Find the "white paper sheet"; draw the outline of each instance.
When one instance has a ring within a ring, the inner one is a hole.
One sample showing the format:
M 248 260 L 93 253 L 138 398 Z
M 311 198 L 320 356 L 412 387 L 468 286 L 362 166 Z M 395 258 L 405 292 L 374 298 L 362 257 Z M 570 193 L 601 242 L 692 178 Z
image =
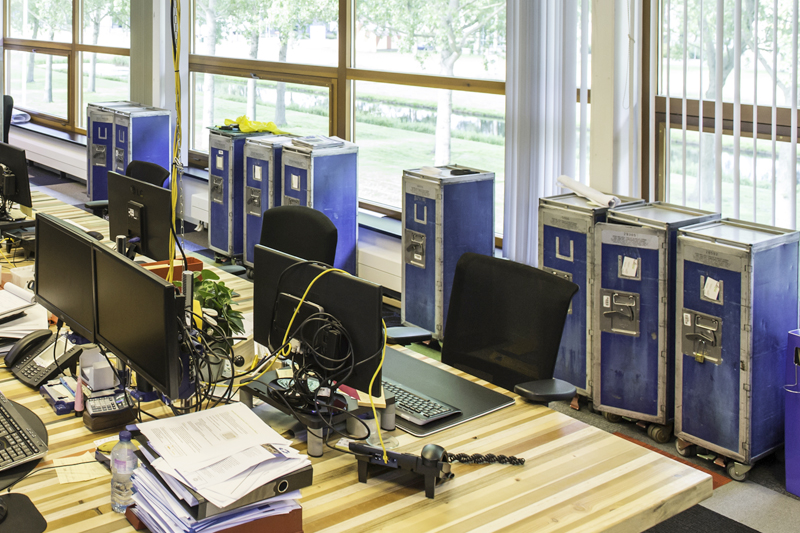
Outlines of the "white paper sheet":
M 568 189 L 583 197 L 588 199 L 600 206 L 613 208 L 621 203 L 620 199 L 616 196 L 608 195 L 580 183 L 562 174 L 557 180 L 560 186 Z

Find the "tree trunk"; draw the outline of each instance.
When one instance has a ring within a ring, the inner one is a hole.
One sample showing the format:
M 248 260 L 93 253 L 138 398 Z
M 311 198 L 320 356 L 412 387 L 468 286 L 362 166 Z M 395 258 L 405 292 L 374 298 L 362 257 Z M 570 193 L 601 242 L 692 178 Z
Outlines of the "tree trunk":
M 27 83 L 34 83 L 35 54 L 34 53 L 29 53 L 28 60 Z M 38 35 L 39 23 L 38 19 L 34 17 L 34 23 L 32 40 L 36 40 Z
M 438 98 L 436 127 L 435 138 L 435 144 L 434 165 L 440 166 L 450 164 L 451 162 L 451 128 L 452 106 L 452 90 L 448 90 L 440 89 Z M 454 65 L 461 53 L 455 52 L 446 52 L 442 51 L 440 73 L 445 76 L 453 76 L 454 70 Z
M 274 122 L 278 126 L 283 126 L 287 125 L 286 114 L 286 106 L 285 102 L 286 84 L 283 82 L 277 82 L 276 101 Z M 284 38 L 283 34 L 281 37 L 281 47 L 279 53 L 279 62 L 286 62 L 288 47 L 288 37 Z
M 45 89 L 45 96 L 44 100 L 47 104 L 53 102 L 52 81 L 52 60 L 53 56 L 48 54 L 46 57 Z M 52 41 L 52 35 L 51 38 Z
M 90 60 L 90 68 L 89 77 L 88 92 L 96 92 L 96 73 L 97 53 L 91 53 Z M 100 27 L 100 19 L 93 20 L 93 39 L 92 44 L 97 45 Z
M 252 120 L 256 120 L 257 84 L 257 79 L 249 79 L 247 85 L 247 103 L 246 114 Z M 250 53 L 249 57 L 256 60 L 258 55 L 260 29 L 256 28 L 251 34 L 249 38 L 250 49 Z
M 214 126 L 214 112 L 215 82 L 214 75 L 209 73 L 205 73 L 203 84 L 203 127 L 210 127 Z M 206 31 L 205 38 L 205 54 L 211 56 L 215 55 L 216 41 L 216 0 L 208 0 L 208 6 L 205 12 Z

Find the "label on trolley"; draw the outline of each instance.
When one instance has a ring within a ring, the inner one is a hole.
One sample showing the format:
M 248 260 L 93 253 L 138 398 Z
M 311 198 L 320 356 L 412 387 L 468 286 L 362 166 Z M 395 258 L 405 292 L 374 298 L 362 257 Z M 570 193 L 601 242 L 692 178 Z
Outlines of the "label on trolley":
M 611 231 L 603 229 L 602 234 L 602 240 L 603 244 L 617 245 L 622 246 L 645 249 L 658 249 L 659 245 L 659 240 L 658 235 L 648 234 L 626 231 Z
M 710 277 L 706 278 L 703 290 L 703 293 L 705 297 L 711 300 L 717 300 L 719 295 L 720 289 L 720 285 L 718 281 Z
M 685 326 L 691 326 L 692 324 L 691 314 L 689 313 L 683 313 L 683 322 Z

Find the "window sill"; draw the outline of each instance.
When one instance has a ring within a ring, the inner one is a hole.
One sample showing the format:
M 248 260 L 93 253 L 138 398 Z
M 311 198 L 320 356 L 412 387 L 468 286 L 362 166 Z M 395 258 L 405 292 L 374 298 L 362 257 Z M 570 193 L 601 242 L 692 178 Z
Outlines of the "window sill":
M 67 132 L 32 122 L 26 122 L 28 123 L 16 124 L 11 124 L 12 128 L 17 128 L 67 142 L 80 146 L 85 147 L 87 146 L 87 136 L 82 134 Z

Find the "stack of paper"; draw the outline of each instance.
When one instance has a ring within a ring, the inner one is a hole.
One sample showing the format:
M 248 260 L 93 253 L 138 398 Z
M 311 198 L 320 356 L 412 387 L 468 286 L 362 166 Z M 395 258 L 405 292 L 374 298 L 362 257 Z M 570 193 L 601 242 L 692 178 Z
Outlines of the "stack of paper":
M 292 144 L 296 147 L 308 150 L 340 147 L 344 145 L 344 141 L 337 137 L 329 137 L 321 135 L 313 135 L 305 137 L 292 139 Z
M 47 321 L 49 314 L 47 310 L 38 304 L 34 304 L 23 309 L 24 315 L 16 319 L 4 322 L 0 324 L 0 337 L 7 338 L 20 339 L 36 330 L 47 329 L 48 325 Z M 0 291 L 1 294 L 6 291 Z
M 248 521 L 275 514 L 287 513 L 298 507 L 294 500 L 299 497 L 299 491 L 292 490 L 279 495 L 279 490 L 267 489 L 269 483 L 302 471 L 307 473 L 307 483 L 286 483 L 291 490 L 311 483 L 311 471 L 309 459 L 289 446 L 290 442 L 279 435 L 242 404 L 236 403 L 202 412 L 140 424 L 139 429 L 150 442 L 140 447 L 144 468 L 137 469 L 134 476 L 136 513 L 152 531 L 215 531 L 238 524 L 244 513 Z

